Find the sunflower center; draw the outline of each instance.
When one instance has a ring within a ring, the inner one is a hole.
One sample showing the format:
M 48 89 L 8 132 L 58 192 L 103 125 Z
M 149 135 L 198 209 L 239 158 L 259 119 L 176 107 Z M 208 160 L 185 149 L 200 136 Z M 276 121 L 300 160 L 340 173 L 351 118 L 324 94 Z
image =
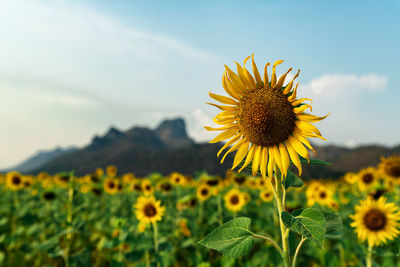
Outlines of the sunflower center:
M 245 177 L 236 177 L 235 180 L 236 183 L 240 185 L 244 183 L 245 181 Z
M 269 198 L 270 194 L 269 192 L 264 194 L 265 198 Z
M 143 211 L 147 218 L 148 217 L 154 217 L 156 215 L 157 211 L 153 204 L 148 204 L 144 207 Z
M 16 185 L 20 184 L 21 182 L 21 178 L 17 176 L 14 176 L 12 179 L 12 183 Z
M 394 177 L 400 177 L 400 166 L 398 165 L 392 165 L 388 167 L 387 172 L 389 176 Z
M 108 185 L 109 188 L 111 189 L 115 187 L 115 186 L 114 182 L 109 182 Z
M 387 222 L 387 219 L 385 214 L 381 211 L 377 209 L 372 209 L 366 213 L 363 219 L 364 224 L 369 230 L 376 231 L 382 230 L 385 226 Z
M 325 199 L 327 196 L 326 192 L 320 192 L 319 196 L 320 196 L 321 199 Z
M 235 205 L 239 203 L 239 197 L 236 195 L 235 195 L 231 197 L 230 200 L 231 204 Z
M 263 87 L 250 92 L 241 99 L 238 106 L 239 108 L 237 113 L 238 121 L 238 126 L 245 137 L 254 144 L 262 146 L 271 146 L 276 145 L 284 141 L 292 134 L 295 127 L 295 123 L 296 117 L 291 104 L 283 94 L 281 91 L 273 90 L 268 87 Z
M 370 184 L 373 180 L 373 176 L 371 175 L 373 174 L 367 173 L 363 175 L 362 179 L 365 184 Z
M 205 189 L 205 188 L 201 190 L 201 195 L 205 196 L 208 195 L 208 189 Z

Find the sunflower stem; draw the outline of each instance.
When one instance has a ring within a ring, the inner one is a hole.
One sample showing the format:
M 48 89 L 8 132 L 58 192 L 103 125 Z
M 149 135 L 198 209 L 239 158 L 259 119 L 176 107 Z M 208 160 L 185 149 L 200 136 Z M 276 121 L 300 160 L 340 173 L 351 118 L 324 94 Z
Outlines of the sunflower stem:
M 67 216 L 67 233 L 66 237 L 67 245 L 65 251 L 65 267 L 69 267 L 69 258 L 71 245 L 72 237 L 72 217 L 73 197 L 74 190 L 73 185 L 73 176 L 71 173 L 69 176 L 69 184 L 68 197 Z
M 154 247 L 157 257 L 159 252 L 158 236 L 158 232 L 157 225 L 154 221 L 152 224 L 153 228 Z M 157 266 L 159 267 L 160 265 L 160 264 L 157 258 L 156 257 Z
M 281 215 L 285 205 L 286 192 L 285 189 L 282 184 L 281 176 L 276 167 L 275 168 L 275 190 L 274 194 L 276 198 L 278 211 L 279 221 L 280 226 L 282 243 L 282 247 L 284 258 L 284 265 L 287 267 L 291 266 L 290 265 L 290 252 L 288 239 L 289 235 L 287 233 L 287 229 L 283 223 Z
M 301 248 L 304 243 L 307 239 L 302 236 L 302 238 L 297 247 L 293 258 L 292 267 L 295 267 L 296 265 L 298 255 Z
M 222 199 L 220 195 L 221 194 L 218 194 L 217 199 L 217 206 L 219 218 L 219 224 L 220 226 L 223 225 L 223 221 L 222 206 Z
M 366 267 L 371 267 L 372 265 L 372 245 L 368 244 L 368 249 L 366 261 Z

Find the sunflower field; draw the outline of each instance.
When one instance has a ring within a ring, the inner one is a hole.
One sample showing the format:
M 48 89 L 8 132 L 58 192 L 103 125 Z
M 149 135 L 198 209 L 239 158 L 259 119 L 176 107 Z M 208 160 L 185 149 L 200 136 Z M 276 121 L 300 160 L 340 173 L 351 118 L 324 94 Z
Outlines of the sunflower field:
M 303 181 L 300 177 L 304 164 L 330 164 L 309 156 L 317 154 L 307 138 L 325 139 L 313 123 L 326 119 L 328 115 L 320 117 L 305 112 L 313 110 L 308 98 L 297 98 L 298 83 L 293 85 L 300 71 L 285 86 L 285 79 L 291 68 L 278 78 L 275 70 L 283 61 L 275 61 L 269 76 L 267 63 L 261 76 L 252 56 L 244 59 L 243 67 L 237 63 L 237 74 L 226 65 L 221 84 L 229 97 L 210 93 L 210 97 L 222 104 L 208 103 L 222 111 L 212 119 L 218 128 L 204 126 L 207 131 L 222 131 L 209 143 L 216 143 L 227 140 L 218 153 L 218 157 L 225 151 L 221 164 L 230 152 L 236 152 L 232 167 L 223 178 L 203 173 L 192 176 L 175 173 L 165 176 L 155 173 L 145 177 L 137 177 L 132 173 L 119 174 L 116 166 L 107 166 L 105 172 L 101 167 L 84 176 L 76 176 L 73 171 L 53 175 L 43 172 L 35 176 L 25 175 L 12 171 L 0 176 L 1 197 L 0 216 L 0 263 L 4 266 L 196 266 L 282 266 L 286 267 L 305 266 L 400 266 L 399 250 L 400 216 L 399 206 L 400 156 L 382 157 L 379 166 L 371 166 L 356 173 L 347 173 L 339 180 L 320 179 Z M 246 63 L 251 58 L 252 74 L 246 69 Z
M 119 175 L 115 166 L 109 166 L 105 172 L 99 168 L 94 173 L 79 177 L 71 173 L 63 173 L 53 176 L 43 173 L 36 176 L 22 175 L 17 172 L 10 172 L 0 177 L 1 194 L 0 247 L 1 266 L 280 266 L 282 262 L 274 246 L 264 236 L 279 240 L 280 236 L 279 223 L 271 180 L 228 171 L 225 177 L 215 177 L 203 173 L 195 177 L 185 176 L 176 172 L 166 177 L 156 173 L 142 179 L 130 173 Z M 337 181 L 324 180 L 296 181 L 288 188 L 284 210 L 292 215 L 294 211 L 320 210 L 326 219 L 321 239 L 314 230 L 309 230 L 313 236 L 304 245 L 297 258 L 297 266 L 365 266 L 369 242 L 374 245 L 372 256 L 373 266 L 396 266 L 400 264 L 398 230 L 399 179 L 400 157 L 386 158 L 377 168 L 370 167 L 357 173 L 349 173 Z M 251 235 L 244 236 L 252 243 L 236 243 L 236 250 L 214 244 L 209 235 L 214 229 L 220 229 L 233 222 L 249 224 Z M 294 246 L 303 240 L 295 232 L 289 231 L 289 242 Z M 238 258 L 234 256 L 241 251 L 246 253 Z M 202 244 L 215 248 L 210 250 Z

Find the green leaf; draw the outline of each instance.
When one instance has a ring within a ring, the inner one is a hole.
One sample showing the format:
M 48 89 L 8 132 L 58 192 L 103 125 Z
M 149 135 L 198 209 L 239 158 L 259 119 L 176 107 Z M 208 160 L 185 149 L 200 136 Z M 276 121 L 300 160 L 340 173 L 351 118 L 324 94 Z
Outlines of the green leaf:
M 304 183 L 301 178 L 300 178 L 296 175 L 290 170 L 289 169 L 285 180 L 284 181 L 284 185 L 285 189 L 287 189 L 291 187 L 301 187 L 305 184 Z
M 325 237 L 326 227 L 326 221 L 324 216 L 319 210 L 312 208 L 307 208 L 301 212 L 298 216 L 294 216 L 285 211 L 281 213 L 283 223 L 291 230 L 300 234 L 306 238 L 312 241 L 321 247 L 323 247 Z
M 320 165 L 324 165 L 328 166 L 332 164 L 330 163 L 322 160 L 316 159 L 314 159 L 310 158 L 309 161 L 307 159 L 300 156 L 299 157 L 302 164 L 307 164 Z
M 324 215 L 326 222 L 326 229 L 325 238 L 334 239 L 338 239 L 342 238 L 343 234 L 343 227 L 341 218 L 339 214 L 339 213 L 328 210 L 320 210 L 323 215 Z
M 217 250 L 225 256 L 235 258 L 248 254 L 252 249 L 254 245 L 254 234 L 250 230 L 251 219 L 244 217 L 240 217 L 235 219 L 231 220 L 219 227 L 209 234 L 202 240 L 199 243 L 211 249 Z

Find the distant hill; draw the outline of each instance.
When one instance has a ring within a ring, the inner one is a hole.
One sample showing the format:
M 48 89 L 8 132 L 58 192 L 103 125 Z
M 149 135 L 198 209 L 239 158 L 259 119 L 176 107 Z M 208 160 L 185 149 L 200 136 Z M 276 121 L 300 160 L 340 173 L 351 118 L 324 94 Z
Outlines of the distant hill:
M 76 174 L 80 175 L 92 172 L 99 167 L 105 167 L 110 164 L 116 165 L 121 173 L 132 172 L 139 176 L 144 176 L 156 171 L 165 174 L 177 171 L 186 174 L 193 174 L 198 171 L 206 171 L 211 174 L 224 175 L 226 170 L 230 169 L 234 154 L 227 157 L 225 162 L 222 166 L 216 156 L 217 151 L 221 148 L 223 144 L 195 143 L 187 134 L 184 119 L 164 120 L 155 130 L 143 127 L 134 127 L 126 131 L 121 131 L 112 126 L 104 136 L 95 136 L 89 145 L 80 149 L 55 157 L 35 169 L 32 173 L 37 173 L 41 171 L 46 171 L 53 174 L 62 171 L 75 170 Z M 338 178 L 348 171 L 357 171 L 364 167 L 377 164 L 382 156 L 394 154 L 400 154 L 400 145 L 392 148 L 378 145 L 363 146 L 352 149 L 334 145 L 315 146 L 319 159 L 325 160 L 332 163 L 332 166 L 304 166 L 302 178 Z
M 10 170 L 14 170 L 18 171 L 22 173 L 29 173 L 36 170 L 38 168 L 39 168 L 50 161 L 60 156 L 62 156 L 72 152 L 76 150 L 76 148 L 74 147 L 67 148 L 63 149 L 64 148 L 57 147 L 57 148 L 50 150 L 43 150 L 36 153 L 17 165 L 11 168 L 4 170 L 0 171 L 1 172 L 6 172 Z

